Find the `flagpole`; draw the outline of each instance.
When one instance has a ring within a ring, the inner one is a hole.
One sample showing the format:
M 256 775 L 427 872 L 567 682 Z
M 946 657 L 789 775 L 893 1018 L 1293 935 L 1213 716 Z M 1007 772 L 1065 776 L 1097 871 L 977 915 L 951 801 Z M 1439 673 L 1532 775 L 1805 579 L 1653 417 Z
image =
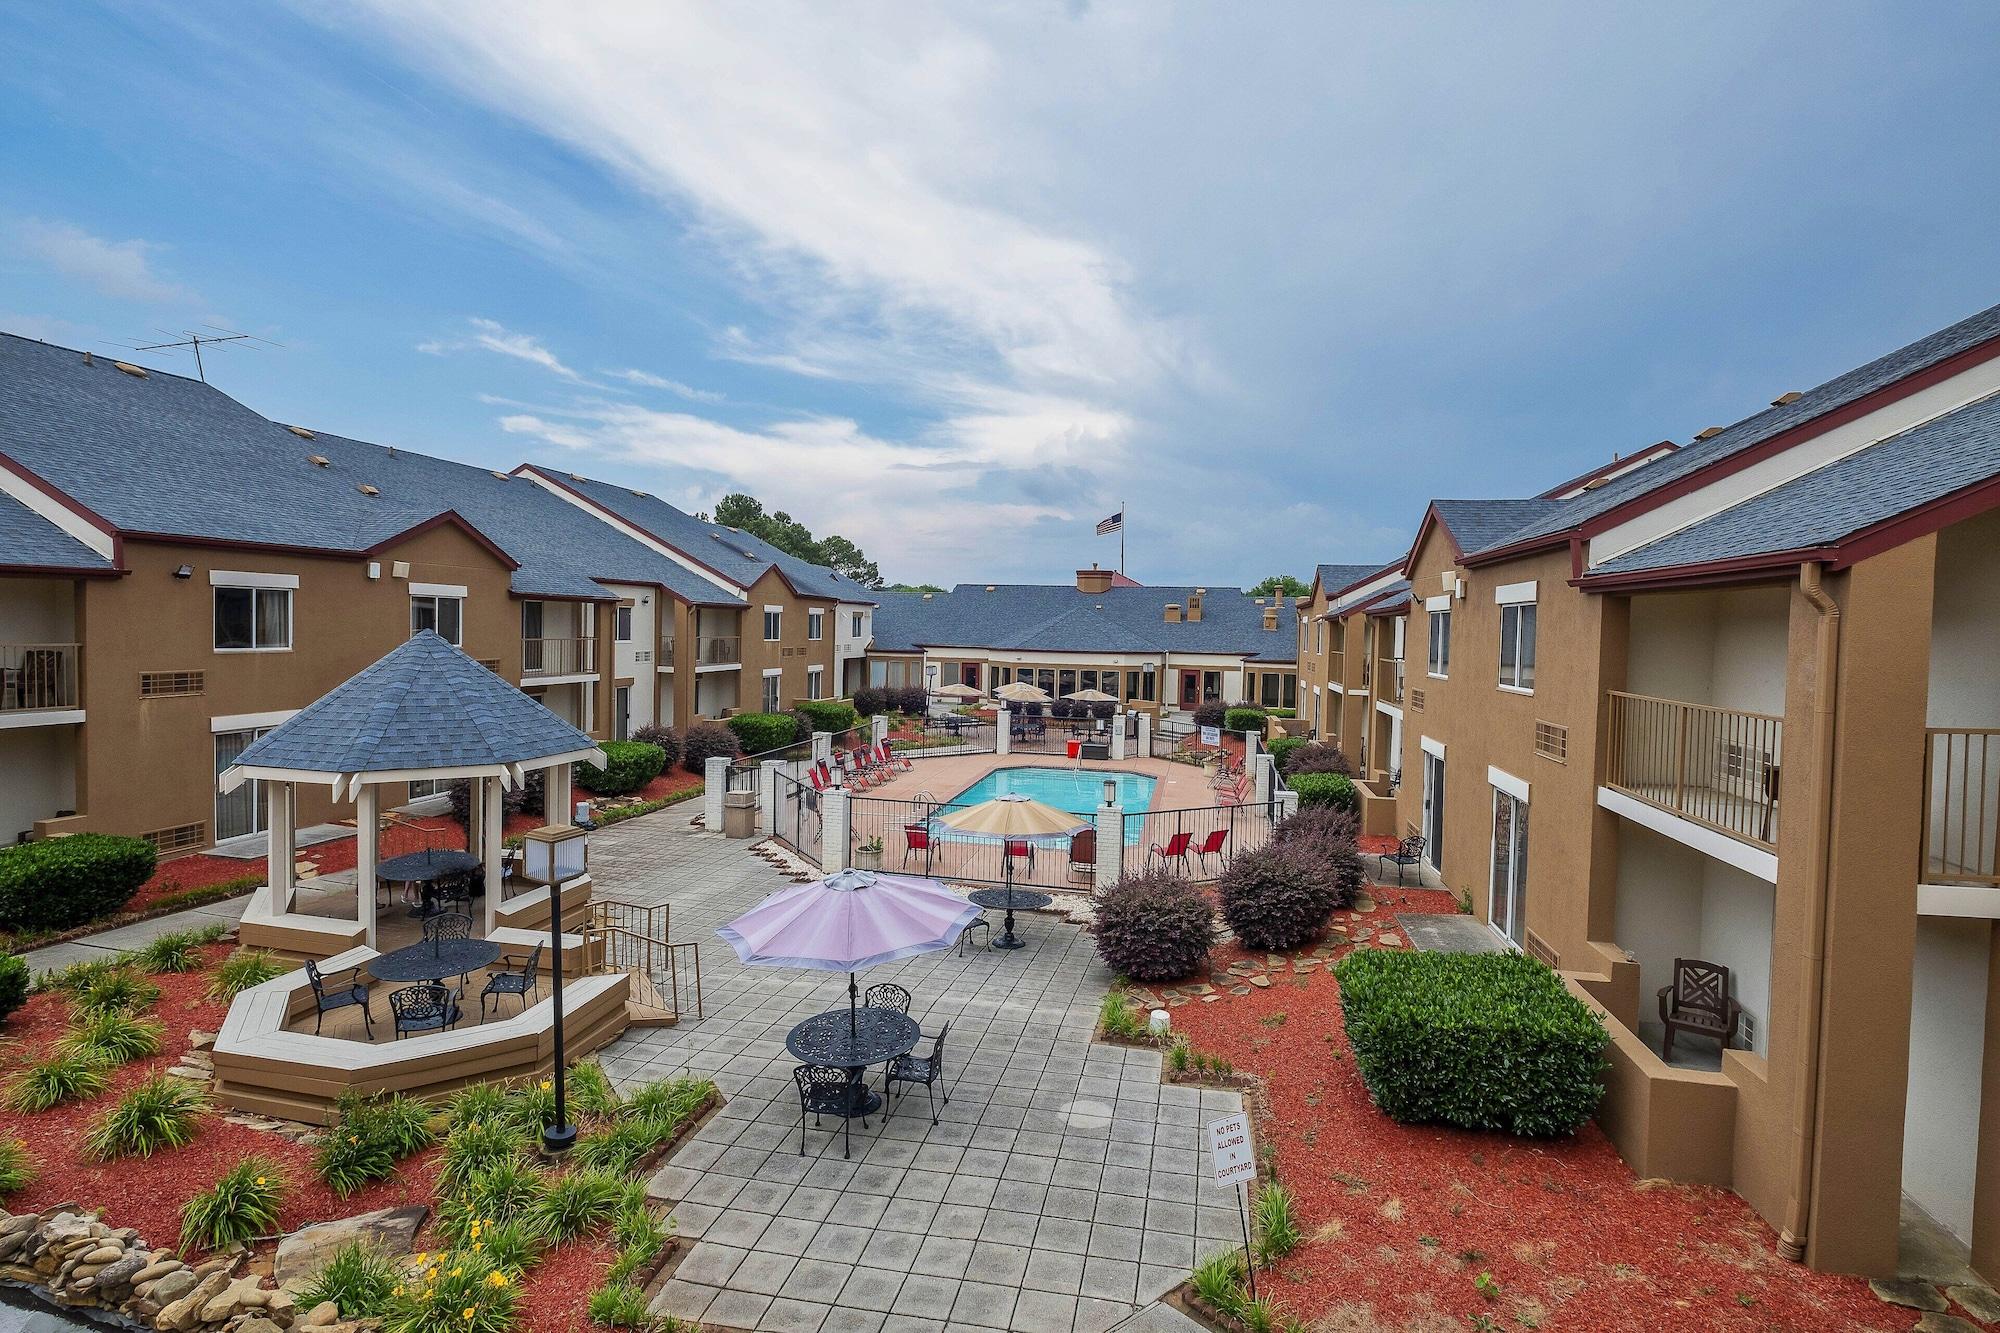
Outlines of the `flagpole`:
M 1119 525 L 1120 547 L 1119 572 L 1122 577 L 1124 573 L 1125 555 L 1125 528 L 1126 502 L 1121 498 L 1120 509 L 1120 520 Z

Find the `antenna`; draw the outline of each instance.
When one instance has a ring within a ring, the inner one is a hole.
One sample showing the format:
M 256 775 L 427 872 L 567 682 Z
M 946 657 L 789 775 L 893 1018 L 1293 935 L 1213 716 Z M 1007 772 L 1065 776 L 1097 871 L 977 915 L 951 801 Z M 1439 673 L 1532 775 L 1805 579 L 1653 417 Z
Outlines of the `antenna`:
M 208 324 L 204 327 L 217 331 L 213 333 L 200 333 L 184 329 L 182 338 L 149 345 L 133 345 L 133 351 L 171 350 L 191 347 L 196 362 L 198 377 L 207 384 L 202 354 L 203 344 L 211 345 L 242 342 L 263 343 L 276 348 L 283 345 L 261 337 Z

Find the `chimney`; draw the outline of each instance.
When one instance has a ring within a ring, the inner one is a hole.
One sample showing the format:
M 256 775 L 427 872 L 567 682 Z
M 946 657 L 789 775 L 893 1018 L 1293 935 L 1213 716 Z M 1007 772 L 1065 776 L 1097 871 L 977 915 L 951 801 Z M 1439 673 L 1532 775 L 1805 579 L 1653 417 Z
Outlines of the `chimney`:
M 1265 608 L 1263 615 L 1263 628 L 1268 631 L 1278 629 L 1278 610 L 1274 606 Z
M 1697 442 L 1707 440 L 1723 433 L 1725 427 L 1717 426 L 1710 426 L 1697 433 L 1694 437 Z
M 1113 582 L 1113 571 L 1103 571 L 1094 563 L 1089 569 L 1080 569 L 1076 571 L 1076 587 L 1079 593 L 1090 595 L 1100 595 L 1110 590 Z
M 1167 603 L 1165 607 L 1164 618 L 1165 623 L 1181 623 L 1182 618 L 1180 603 Z
M 1187 602 L 1187 614 L 1186 619 L 1190 622 L 1199 623 L 1202 619 L 1202 602 L 1205 589 L 1197 588 L 1190 595 Z

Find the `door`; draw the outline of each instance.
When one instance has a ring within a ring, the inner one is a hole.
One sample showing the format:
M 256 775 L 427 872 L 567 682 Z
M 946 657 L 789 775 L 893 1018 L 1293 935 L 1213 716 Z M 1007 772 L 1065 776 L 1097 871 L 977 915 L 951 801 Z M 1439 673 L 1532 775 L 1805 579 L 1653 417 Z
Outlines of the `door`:
M 1200 705 L 1201 675 L 1200 671 L 1184 670 L 1181 672 L 1180 707 L 1185 710 L 1192 711 Z
M 1422 815 L 1422 835 L 1425 840 L 1424 856 L 1431 867 L 1441 873 L 1441 848 L 1445 809 L 1445 761 L 1443 757 L 1424 751 L 1424 781 Z
M 614 738 L 621 741 L 630 739 L 630 713 L 631 687 L 624 685 L 615 686 L 615 728 Z
M 267 831 L 267 808 L 264 798 L 264 783 L 258 779 L 243 782 L 234 792 L 216 794 L 213 840 L 218 842 L 231 838 Z M 266 728 L 218 733 L 214 736 L 216 777 L 230 767 L 252 742 L 266 733 Z
M 535 673 L 544 670 L 543 650 L 544 628 L 543 604 L 538 601 L 526 601 L 522 605 L 523 673 Z
M 981 667 L 979 663 L 968 662 L 962 664 L 962 683 L 970 687 L 979 688 L 981 681 Z
M 1525 907 L 1527 863 L 1528 805 L 1509 793 L 1495 789 L 1489 912 L 1489 923 L 1518 949 L 1525 945 Z

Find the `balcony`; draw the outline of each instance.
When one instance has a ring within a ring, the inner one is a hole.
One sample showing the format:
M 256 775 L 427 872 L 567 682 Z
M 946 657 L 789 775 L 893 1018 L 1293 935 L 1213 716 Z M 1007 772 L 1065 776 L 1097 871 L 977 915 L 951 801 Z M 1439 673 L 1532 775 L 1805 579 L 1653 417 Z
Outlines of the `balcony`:
M 1398 706 L 1403 702 L 1405 662 L 1403 658 L 1383 656 L 1378 659 L 1375 668 L 1375 679 L 1377 683 L 1377 698 Z
M 1609 693 L 1604 756 L 1604 784 L 1612 790 L 1774 854 L 1782 749 L 1782 719 L 1776 716 L 1614 691 Z
M 11 725 L 31 724 L 33 714 L 73 711 L 82 708 L 79 675 L 80 648 L 76 643 L 58 644 L 0 644 L 0 720 Z
M 1345 659 L 1343 650 L 1335 649 L 1326 654 L 1327 666 L 1327 681 L 1333 685 L 1345 685 Z
M 675 657 L 676 639 L 671 633 L 661 636 L 656 661 L 657 670 L 664 672 L 672 672 L 675 668 L 676 661 Z
M 1980 728 L 1961 729 L 1927 728 L 1925 738 L 1924 799 L 1927 821 L 1921 882 L 2000 888 L 2000 729 Z
M 586 637 L 574 638 L 524 638 L 522 642 L 523 679 L 563 677 L 596 674 L 596 639 Z
M 723 636 L 713 637 L 705 636 L 697 640 L 697 668 L 715 668 L 739 666 L 741 662 L 741 636 Z

